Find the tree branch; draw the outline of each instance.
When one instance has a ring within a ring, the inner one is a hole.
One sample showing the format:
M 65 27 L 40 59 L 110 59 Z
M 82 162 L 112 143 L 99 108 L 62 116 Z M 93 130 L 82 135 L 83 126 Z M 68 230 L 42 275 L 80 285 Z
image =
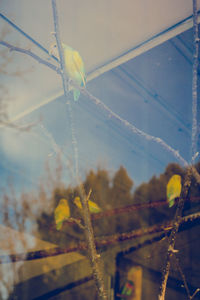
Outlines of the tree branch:
M 149 244 L 152 240 L 158 241 L 171 232 L 173 224 L 173 222 L 167 222 L 160 225 L 154 225 L 149 227 L 145 229 L 140 229 L 134 230 L 130 232 L 118 234 L 113 235 L 102 238 L 96 238 L 95 243 L 97 248 L 101 248 L 106 246 L 113 245 L 120 242 L 123 242 L 147 235 L 163 232 L 165 233 L 159 237 L 154 238 L 144 242 L 144 245 Z M 84 243 L 80 243 L 77 245 L 72 247 L 66 248 L 62 248 L 58 247 L 52 248 L 45 250 L 33 251 L 25 253 L 14 254 L 6 255 L 0 255 L 0 264 L 15 262 L 22 261 L 26 261 L 45 258 L 48 257 L 56 256 L 67 253 L 88 250 L 88 244 Z M 200 212 L 186 216 L 180 219 L 180 224 L 184 224 L 188 222 L 192 222 L 196 220 L 200 219 Z M 134 249 L 141 248 L 143 243 L 137 245 Z
M 81 198 L 83 209 L 83 216 L 85 227 L 85 233 L 88 245 L 88 250 L 90 258 L 91 268 L 92 266 L 93 275 L 96 285 L 99 297 L 102 299 L 107 299 L 107 296 L 104 285 L 103 277 L 99 267 L 99 255 L 97 255 L 94 239 L 94 235 L 90 217 L 90 214 L 88 204 L 88 197 L 86 197 L 84 189 L 81 183 L 80 186 L 80 190 L 82 198 Z M 52 0 L 52 6 L 54 23 L 55 35 L 56 40 L 60 59 L 61 73 L 62 80 L 63 84 L 64 94 L 66 98 L 69 111 L 71 128 L 72 139 L 72 143 L 74 148 L 75 162 L 75 169 L 76 179 L 79 183 L 78 160 L 78 152 L 77 143 L 74 130 L 73 124 L 72 111 L 70 102 L 67 98 L 67 91 L 68 91 L 66 70 L 64 57 L 63 53 L 63 49 L 60 38 L 59 27 L 58 16 L 56 4 L 56 0 Z
M 164 141 L 161 138 L 150 135 L 139 129 L 130 123 L 126 120 L 125 120 L 115 113 L 108 107 L 96 97 L 94 96 L 90 93 L 89 93 L 84 87 L 79 89 L 83 92 L 82 93 L 89 97 L 94 103 L 102 109 L 107 112 L 110 118 L 112 117 L 118 121 L 126 127 L 130 129 L 133 133 L 146 139 L 146 140 L 155 142 L 161 146 L 167 151 L 171 153 L 176 159 L 180 161 L 180 163 L 184 165 L 185 167 L 189 165 L 188 164 L 186 160 L 179 154 L 179 151 L 174 149 L 170 146 Z
M 184 183 L 182 195 L 179 201 L 174 220 L 174 224 L 169 240 L 169 244 L 167 254 L 165 268 L 164 266 L 162 277 L 162 281 L 160 289 L 159 300 L 165 300 L 166 287 L 170 268 L 170 260 L 173 253 L 176 238 L 176 234 L 178 230 L 184 204 L 184 199 L 187 195 L 189 191 L 189 186 L 190 188 L 192 173 L 199 183 L 200 177 L 198 173 L 195 168 L 191 166 L 188 168 L 185 181 Z M 197 16 L 198 18 L 197 5 L 197 0 L 193 0 L 193 18 L 194 40 L 194 49 L 193 62 L 192 85 L 192 111 L 193 117 L 192 115 L 193 120 L 192 129 L 192 158 L 191 162 L 194 163 L 197 154 L 196 150 L 197 144 L 197 82 L 198 60 L 198 50 L 199 46 L 198 27 Z
M 180 262 L 178 258 L 174 252 L 174 256 L 173 256 L 175 260 L 177 267 L 178 270 L 183 280 L 184 285 L 187 293 L 188 299 L 191 300 L 191 298 L 189 288 L 184 274 L 180 265 Z
M 191 299 L 192 300 L 199 291 L 200 293 L 200 288 L 197 288 L 195 292 L 192 294 Z
M 197 96 L 198 98 L 197 91 L 197 82 L 198 78 L 197 74 L 198 70 L 198 57 L 199 45 L 198 28 L 198 24 L 197 17 L 198 19 L 197 4 L 197 0 L 193 0 L 193 21 L 194 41 L 193 40 L 194 47 L 193 62 L 192 77 L 192 113 L 193 117 L 192 122 L 192 163 L 194 163 L 197 150 Z
M 170 266 L 170 261 L 173 254 L 176 239 L 176 235 L 178 231 L 181 220 L 181 217 L 184 205 L 184 201 L 187 196 L 191 182 L 192 171 L 191 168 L 188 168 L 186 175 L 185 181 L 183 187 L 182 193 L 178 203 L 178 207 L 177 207 L 173 223 L 173 227 L 169 238 L 169 243 L 167 252 L 165 265 L 163 269 L 161 286 L 160 287 L 160 293 L 158 297 L 159 300 L 164 300 L 166 291 L 167 282 L 169 274 Z
M 14 129 L 19 131 L 26 132 L 30 131 L 31 129 L 39 124 L 40 120 L 39 120 L 36 122 L 29 123 L 24 125 L 20 125 L 9 121 L 10 120 L 0 120 L 0 128 L 2 127 L 6 127 Z
M 200 183 L 200 175 L 197 171 L 194 165 L 193 167 L 192 165 L 191 170 L 192 168 L 192 173 L 196 180 L 199 185 Z
M 57 10 L 56 4 L 56 0 L 52 0 L 53 19 L 54 21 L 55 36 L 57 44 L 60 61 L 60 65 L 61 71 L 60 75 L 61 75 L 63 86 L 64 94 L 67 100 L 68 85 L 67 83 L 68 81 L 68 77 L 65 71 L 66 69 L 64 57 L 63 48 L 61 43 L 59 26 Z
M 7 47 L 10 51 L 14 51 L 25 54 L 31 57 L 39 63 L 40 63 L 48 67 L 59 74 L 61 74 L 60 68 L 49 62 L 48 62 L 32 52 L 33 51 L 28 50 L 18 47 L 12 45 L 4 41 L 0 40 L 0 45 Z
M 157 201 L 140 204 L 135 204 L 123 207 L 121 207 L 113 209 L 106 210 L 102 212 L 96 214 L 92 214 L 91 216 L 91 220 L 93 221 L 104 218 L 105 217 L 109 217 L 124 214 L 130 213 L 132 212 L 150 208 L 155 208 L 164 206 L 168 206 L 168 204 L 166 201 L 160 200 L 162 201 Z M 72 225 L 78 222 L 81 222 L 81 219 L 76 219 L 76 221 L 74 221 L 71 217 L 71 220 L 65 220 L 63 224 L 63 225 L 68 224 L 68 225 Z M 193 202 L 200 201 L 200 197 L 194 197 L 192 198 L 186 198 L 185 201 L 189 201 Z M 55 225 L 51 227 L 51 230 L 54 230 L 55 227 L 56 229 Z M 178 203 L 177 199 L 176 202 L 177 203 Z

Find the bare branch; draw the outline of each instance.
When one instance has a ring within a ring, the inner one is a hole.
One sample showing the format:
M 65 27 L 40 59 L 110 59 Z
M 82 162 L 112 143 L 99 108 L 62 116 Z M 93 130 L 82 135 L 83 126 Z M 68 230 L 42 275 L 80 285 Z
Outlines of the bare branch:
M 92 214 L 91 217 L 92 221 L 106 217 L 114 216 L 124 214 L 130 213 L 132 212 L 150 208 L 154 208 L 164 206 L 168 206 L 168 204 L 167 202 L 162 200 L 163 201 L 147 202 L 149 203 L 139 204 L 135 204 L 123 207 L 116 208 L 114 209 L 110 209 L 96 214 Z M 200 197 L 192 197 L 194 198 L 189 198 L 185 199 L 186 202 L 186 200 L 190 201 L 195 202 L 200 200 Z M 73 221 L 66 220 L 65 219 L 64 224 L 73 224 Z M 55 225 L 50 229 L 54 231 Z M 81 219 L 76 219 L 79 221 L 81 221 Z
M 102 272 L 101 273 L 99 264 L 100 260 L 100 255 L 98 255 L 96 249 L 96 245 L 94 237 L 94 233 L 91 221 L 89 208 L 88 203 L 89 197 L 91 193 L 91 189 L 86 197 L 85 192 L 83 184 L 81 182 L 79 190 L 81 194 L 81 199 L 83 210 L 83 216 L 85 227 L 85 233 L 88 245 L 88 253 L 90 257 L 90 260 L 93 272 L 93 276 L 95 281 L 98 292 L 99 297 L 102 299 L 108 299 L 104 284 Z
M 57 44 L 59 56 L 60 58 L 60 65 L 61 71 L 60 76 L 61 74 L 62 79 L 64 94 L 67 100 L 68 85 L 67 83 L 68 81 L 68 77 L 65 71 L 66 69 L 64 57 L 63 48 L 61 43 L 59 27 L 58 17 L 56 4 L 56 0 L 52 0 L 53 18 L 54 22 L 55 36 Z
M 195 296 L 200 290 L 200 288 L 197 288 L 195 292 L 191 295 L 190 294 L 189 287 L 188 287 L 186 279 L 181 267 L 180 264 L 178 257 L 175 254 L 174 257 L 176 261 L 177 267 L 180 273 L 183 280 L 184 284 L 187 294 L 189 300 L 192 300 Z
M 176 262 L 177 268 L 183 280 L 184 284 L 187 294 L 189 300 L 191 300 L 190 292 L 189 290 L 185 276 L 180 265 L 180 262 L 177 256 L 176 255 L 175 253 L 174 256 Z
M 147 235 L 163 232 L 168 235 L 172 229 L 173 222 L 167 222 L 160 225 L 154 225 L 147 228 L 143 229 L 134 230 L 130 232 L 107 236 L 104 238 L 96 238 L 95 241 L 97 248 L 99 248 L 111 245 Z M 0 264 L 15 262 L 32 260 L 46 258 L 44 257 L 57 256 L 66 253 L 87 250 L 89 244 L 83 243 L 79 243 L 78 245 L 68 248 L 63 248 L 57 247 L 46 250 L 42 250 L 16 254 L 6 255 L 0 255 Z M 180 225 L 188 222 L 192 222 L 200 218 L 200 212 L 193 214 L 189 215 L 180 219 Z M 158 241 L 165 236 L 162 235 L 161 237 L 156 237 L 144 242 L 144 245 L 149 244 L 151 240 Z M 142 244 L 138 244 L 138 248 L 142 248 L 143 242 Z
M 7 47 L 10 51 L 14 51 L 25 54 L 31 57 L 41 64 L 45 65 L 51 69 L 55 71 L 59 74 L 61 74 L 60 68 L 49 62 L 48 62 L 32 52 L 33 51 L 28 50 L 18 47 L 12 45 L 4 41 L 0 40 L 0 45 Z
M 112 117 L 117 120 L 121 123 L 126 127 L 130 129 L 133 133 L 138 135 L 144 138 L 149 141 L 152 141 L 157 143 L 161 146 L 167 151 L 171 153 L 176 159 L 180 161 L 180 163 L 184 165 L 184 166 L 188 166 L 188 164 L 186 160 L 179 154 L 179 151 L 174 149 L 170 146 L 164 141 L 161 138 L 150 135 L 141 130 L 137 128 L 126 120 L 125 120 L 115 113 L 108 107 L 96 97 L 94 96 L 90 93 L 84 88 L 81 88 L 79 87 L 82 93 L 89 97 L 94 103 L 108 113 L 108 114 L 110 118 Z
M 193 299 L 198 292 L 200 292 L 200 288 L 197 288 L 196 290 L 191 297 L 191 300 Z
M 179 199 L 178 205 L 176 211 L 173 223 L 173 227 L 169 238 L 169 243 L 167 252 L 165 265 L 163 269 L 161 286 L 160 287 L 160 293 L 158 297 L 159 300 L 164 300 L 165 298 L 166 289 L 168 277 L 169 276 L 170 264 L 171 257 L 172 257 L 176 239 L 176 235 L 178 231 L 181 220 L 181 217 L 184 205 L 185 200 L 189 191 L 189 189 L 191 182 L 192 172 L 191 168 L 188 168 L 187 171 L 185 180 L 181 196 Z
M 70 122 L 71 129 L 72 143 L 74 149 L 75 165 L 75 170 L 76 178 L 78 178 L 78 153 L 77 140 L 75 134 L 73 122 L 72 110 L 70 101 L 67 97 L 68 87 L 68 79 L 69 79 L 66 73 L 66 69 L 64 57 L 63 49 L 61 41 L 60 36 L 59 26 L 57 9 L 56 4 L 56 0 L 52 0 L 52 5 L 54 24 L 54 28 L 55 32 L 54 32 L 57 44 L 58 51 L 60 59 L 60 63 L 61 73 L 60 73 L 62 80 L 64 93 L 66 100 L 67 107 L 68 107 Z
M 198 66 L 199 62 L 198 61 L 199 43 L 198 30 L 198 22 L 197 18 L 198 18 L 197 4 L 197 0 L 193 0 L 193 21 L 194 41 L 194 52 L 193 56 L 192 85 L 192 113 L 193 117 L 192 124 L 192 163 L 194 163 L 197 150 L 197 96 L 198 98 L 197 91 L 197 86 L 198 76 L 197 78 Z
M 200 174 L 199 174 L 194 166 L 192 166 L 191 169 L 192 169 L 192 173 L 196 180 L 199 185 L 200 183 Z
M 84 189 L 81 183 L 80 185 L 80 191 L 82 196 L 83 216 L 85 227 L 85 234 L 87 239 L 88 247 L 88 251 L 90 256 L 90 260 L 93 272 L 93 276 L 95 281 L 99 296 L 102 299 L 107 299 L 106 291 L 105 290 L 103 278 L 99 266 L 99 255 L 97 255 L 94 239 L 94 235 L 90 217 L 90 214 L 88 206 L 88 197 L 86 197 Z M 78 152 L 77 141 L 75 135 L 73 123 L 72 112 L 70 101 L 67 98 L 67 94 L 68 88 L 66 70 L 63 49 L 60 38 L 59 27 L 58 16 L 56 4 L 56 0 L 52 0 L 52 6 L 54 23 L 55 35 L 56 40 L 60 59 L 61 73 L 62 80 L 64 93 L 67 101 L 66 103 L 68 107 L 71 128 L 72 142 L 74 148 L 75 162 L 75 171 L 77 182 L 79 182 L 78 161 Z
M 81 229 L 85 230 L 85 226 L 82 225 L 81 220 L 82 219 L 78 219 L 70 217 L 67 221 L 70 223 L 75 224 L 77 224 Z
M 32 122 L 24 125 L 20 125 L 12 122 L 8 120 L 9 121 L 6 121 L 0 120 L 0 128 L 3 127 L 9 127 L 16 130 L 26 132 L 30 131 L 31 129 L 39 124 L 40 120 L 36 121 L 37 122 Z

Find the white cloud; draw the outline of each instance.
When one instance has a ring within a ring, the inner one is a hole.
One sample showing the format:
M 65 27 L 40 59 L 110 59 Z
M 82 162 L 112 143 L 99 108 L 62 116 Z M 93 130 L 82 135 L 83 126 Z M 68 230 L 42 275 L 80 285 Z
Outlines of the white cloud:
M 5 129 L 1 129 L 0 136 L 1 144 L 1 148 L 6 156 L 13 161 L 17 163 L 22 165 L 31 166 L 34 164 L 40 164 L 47 156 L 49 152 L 49 148 L 48 144 L 44 143 L 42 139 L 38 138 L 30 132 L 19 132 L 13 129 L 3 128 Z

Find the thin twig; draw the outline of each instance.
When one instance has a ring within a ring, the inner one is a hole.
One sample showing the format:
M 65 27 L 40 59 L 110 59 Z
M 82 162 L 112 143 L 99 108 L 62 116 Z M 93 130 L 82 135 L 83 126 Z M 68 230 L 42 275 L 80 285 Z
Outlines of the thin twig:
M 146 140 L 155 142 L 161 146 L 167 151 L 171 153 L 178 161 L 186 167 L 188 164 L 186 160 L 180 155 L 179 151 L 174 149 L 170 146 L 164 141 L 161 138 L 150 135 L 139 129 L 130 123 L 126 120 L 122 118 L 117 114 L 115 113 L 108 107 L 96 97 L 94 96 L 83 87 L 84 88 L 80 88 L 80 89 L 84 95 L 88 96 L 95 104 L 108 113 L 109 117 L 111 118 L 111 117 L 115 119 L 128 128 L 135 134 L 146 139 Z
M 181 196 L 179 199 L 178 205 L 176 211 L 173 223 L 173 227 L 169 238 L 169 243 L 167 252 L 165 265 L 163 269 L 162 276 L 162 280 L 160 288 L 160 292 L 158 298 L 160 300 L 164 300 L 166 291 L 167 282 L 169 274 L 170 266 L 170 261 L 174 251 L 174 248 L 176 239 L 176 235 L 178 231 L 180 223 L 185 200 L 189 191 L 189 189 L 191 182 L 192 172 L 191 167 L 187 169 L 187 171 L 185 181 L 183 187 Z
M 199 185 L 200 183 L 200 175 L 197 171 L 194 165 L 193 167 L 192 165 L 191 170 L 192 168 L 192 173 L 196 180 Z
M 58 50 L 60 61 L 61 75 L 63 86 L 64 94 L 67 100 L 68 84 L 68 77 L 65 71 L 66 69 L 64 57 L 63 48 L 61 43 L 59 26 L 57 10 L 56 4 L 56 0 L 52 0 L 53 19 L 54 21 L 55 36 Z
M 60 68 L 49 62 L 48 62 L 32 52 L 33 51 L 28 50 L 18 47 L 11 45 L 11 44 L 4 41 L 0 40 L 0 45 L 2 45 L 10 49 L 10 51 L 14 51 L 25 54 L 31 57 L 39 63 L 40 63 L 48 67 L 53 70 L 59 74 L 61 74 Z
M 193 21 L 194 41 L 194 49 L 193 60 L 192 79 L 192 165 L 194 162 L 196 157 L 197 149 L 197 96 L 198 98 L 197 91 L 197 84 L 198 78 L 197 74 L 198 70 L 198 56 L 199 46 L 198 27 L 198 22 L 197 17 L 198 19 L 197 4 L 197 0 L 193 0 Z
M 11 122 L 9 119 L 5 121 L 4 120 L 0 120 L 0 128 L 2 127 L 6 127 L 18 130 L 18 131 L 27 132 L 31 130 L 31 129 L 35 127 L 39 124 L 40 120 L 36 121 L 38 122 L 33 122 L 26 124 L 22 125 Z
M 85 196 L 85 192 L 83 184 L 80 184 L 80 188 L 79 189 L 82 197 L 81 197 L 83 209 L 83 216 L 85 227 L 85 233 L 88 245 L 88 253 L 90 257 L 91 266 L 93 271 L 93 275 L 96 285 L 98 293 L 100 299 L 108 299 L 104 284 L 103 276 L 99 266 L 100 260 L 100 255 L 97 254 L 95 241 L 94 237 L 94 233 L 92 225 L 91 220 L 88 203 L 89 198 L 91 191 L 90 189 L 88 196 Z
M 68 220 L 69 224 L 70 222 L 74 224 L 74 223 L 78 225 L 81 229 L 85 230 L 85 226 L 83 226 L 80 219 L 75 219 L 77 218 L 70 217 Z
M 174 148 L 169 145 L 163 140 L 161 138 L 150 135 L 139 129 L 127 121 L 122 118 L 117 114 L 115 113 L 108 107 L 99 99 L 91 94 L 85 87 L 81 87 L 77 86 L 74 82 L 71 83 L 77 88 L 98 106 L 102 109 L 108 113 L 109 117 L 112 117 L 117 120 L 126 127 L 130 129 L 133 133 L 144 138 L 149 141 L 152 141 L 158 144 L 163 148 L 174 156 L 183 166 L 188 167 L 189 167 L 189 165 L 187 161 L 180 155 L 179 151 L 174 149 Z M 191 170 L 192 170 L 193 175 L 198 183 L 200 184 L 200 175 L 197 171 L 195 167 L 192 166 Z
M 173 221 L 169 221 L 171 222 L 166 222 L 162 224 L 157 225 L 157 224 L 146 228 L 142 228 L 128 232 L 113 235 L 105 237 L 97 238 L 96 239 L 97 246 L 100 241 L 101 245 L 103 245 L 103 244 L 107 245 L 112 244 L 139 237 L 150 234 L 153 234 L 164 231 L 166 234 L 172 232 L 173 228 Z M 191 222 L 195 220 L 200 218 L 200 213 L 196 213 L 179 219 L 179 225 L 187 222 Z
M 181 267 L 180 264 L 179 260 L 175 253 L 174 254 L 173 256 L 176 262 L 177 268 L 183 280 L 184 285 L 187 293 L 188 299 L 191 300 L 191 296 L 190 294 L 189 287 L 188 287 L 186 279 Z
M 175 257 L 177 267 L 180 273 L 183 280 L 184 284 L 188 297 L 189 300 L 192 300 L 195 296 L 200 290 L 200 288 L 197 288 L 193 294 L 191 296 L 190 294 L 189 287 L 188 287 L 186 279 L 181 267 L 180 264 L 178 257 L 177 258 L 176 254 L 174 254 L 174 259 Z
M 43 46 L 27 33 L 24 31 L 18 26 L 4 15 L 5 14 L 0 13 L 0 18 L 1 18 L 5 21 L 13 28 L 18 31 L 18 33 L 22 34 L 23 36 L 24 37 L 30 41 L 46 54 L 49 54 L 47 49 L 43 47 Z M 54 56 L 53 55 L 53 59 L 57 61 L 59 60 Z M 5 37 L 5 34 L 4 35 Z
M 198 292 L 200 292 L 200 288 L 197 288 L 196 290 L 191 297 L 191 300 L 193 299 Z
M 76 176 L 75 175 L 73 171 L 73 169 L 71 165 L 70 159 L 68 158 L 67 157 L 63 152 L 56 142 L 53 136 L 52 135 L 47 129 L 44 125 L 45 124 L 41 123 L 40 126 L 41 129 L 44 134 L 48 139 L 53 149 L 54 152 L 55 150 L 55 153 L 61 157 L 63 157 L 64 163 L 67 169 L 69 169 L 71 172 L 72 177 Z
M 126 127 L 130 129 L 133 133 L 144 138 L 149 141 L 152 141 L 158 144 L 163 148 L 174 156 L 183 166 L 188 167 L 189 167 L 189 165 L 187 161 L 180 155 L 179 151 L 170 146 L 163 140 L 161 138 L 150 135 L 139 129 L 132 124 L 125 120 L 115 113 L 101 101 L 101 100 L 94 96 L 84 87 L 81 88 L 76 85 L 76 88 L 79 88 L 82 93 L 87 96 L 91 100 L 98 106 L 102 109 L 108 113 L 109 117 L 112 117 L 117 120 Z M 193 175 L 198 183 L 200 184 L 200 174 L 197 172 L 196 168 L 192 166 L 191 170 L 192 170 Z

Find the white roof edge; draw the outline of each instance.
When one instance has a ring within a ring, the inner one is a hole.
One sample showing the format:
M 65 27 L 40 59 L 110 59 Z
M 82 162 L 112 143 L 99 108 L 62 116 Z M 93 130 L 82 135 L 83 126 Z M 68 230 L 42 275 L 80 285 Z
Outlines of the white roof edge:
M 193 27 L 193 20 L 191 16 L 181 21 L 173 26 L 172 26 L 160 33 L 143 42 L 139 45 L 135 47 L 131 50 L 104 65 L 89 73 L 87 77 L 87 82 L 92 80 L 96 78 L 106 72 L 124 63 L 145 52 L 155 47 L 181 33 Z M 12 118 L 9 122 L 14 122 L 21 119 L 47 104 L 55 100 L 59 97 L 63 95 L 63 90 L 50 97 L 45 99 L 35 106 L 31 107 Z M 198 17 L 198 23 L 200 23 L 200 14 Z M 1 127 L 5 125 L 0 125 Z
M 143 42 L 139 45 L 135 47 L 131 50 L 124 54 L 101 67 L 100 67 L 89 74 L 87 78 L 87 82 L 110 70 L 120 65 L 153 48 L 181 33 L 193 27 L 193 21 L 192 16 L 181 22 L 180 22 L 175 25 L 171 27 Z M 198 17 L 198 23 L 200 23 L 200 14 Z

